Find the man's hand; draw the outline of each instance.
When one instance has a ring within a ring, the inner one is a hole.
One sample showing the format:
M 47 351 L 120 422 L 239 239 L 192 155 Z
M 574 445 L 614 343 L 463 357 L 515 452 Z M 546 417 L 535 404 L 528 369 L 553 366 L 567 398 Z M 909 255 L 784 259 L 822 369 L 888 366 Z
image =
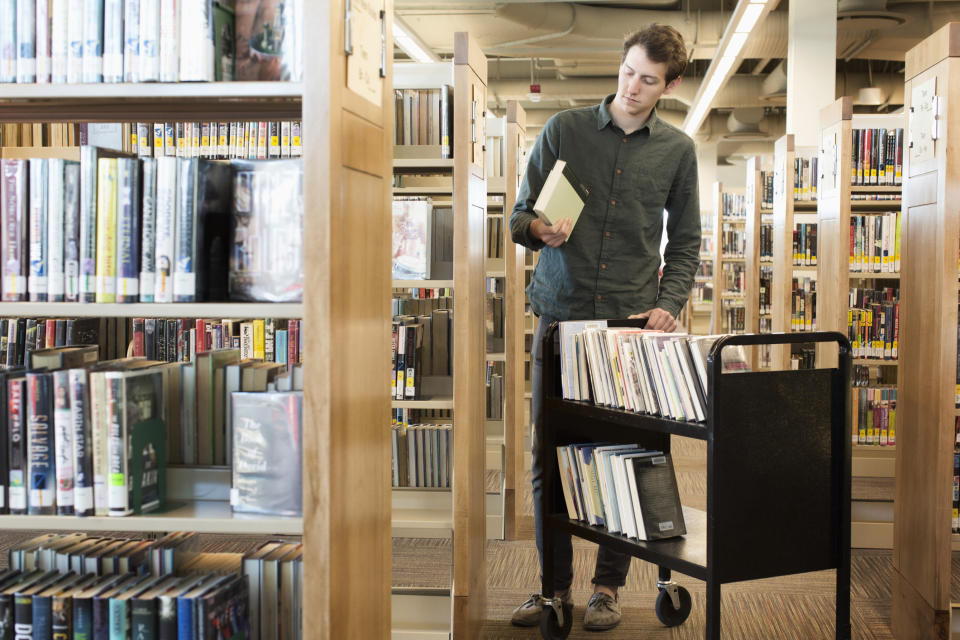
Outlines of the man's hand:
M 562 245 L 566 240 L 572 228 L 572 220 L 569 218 L 565 218 L 553 225 L 548 225 L 539 219 L 534 220 L 530 226 L 530 234 L 551 247 L 556 248 Z
M 668 312 L 661 308 L 655 308 L 640 314 L 629 315 L 629 319 L 639 319 L 646 318 L 647 322 L 645 326 L 646 329 L 659 330 L 670 332 L 674 331 L 678 324 L 675 318 Z

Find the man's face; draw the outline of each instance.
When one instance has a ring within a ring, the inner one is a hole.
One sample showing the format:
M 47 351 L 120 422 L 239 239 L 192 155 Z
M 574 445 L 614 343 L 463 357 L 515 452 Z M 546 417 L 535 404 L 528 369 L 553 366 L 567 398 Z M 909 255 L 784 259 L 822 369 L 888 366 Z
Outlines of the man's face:
M 649 59 L 644 48 L 639 45 L 635 45 L 629 49 L 619 71 L 618 89 L 615 99 L 618 105 L 627 115 L 634 116 L 647 112 L 654 107 L 661 96 L 670 93 L 681 82 L 679 78 L 666 85 L 667 64 L 654 62 Z

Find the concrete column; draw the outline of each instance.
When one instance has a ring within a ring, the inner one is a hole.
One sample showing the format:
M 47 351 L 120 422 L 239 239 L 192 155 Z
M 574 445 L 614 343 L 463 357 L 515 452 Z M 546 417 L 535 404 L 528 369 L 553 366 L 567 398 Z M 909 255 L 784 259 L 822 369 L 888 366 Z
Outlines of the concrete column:
M 837 30 L 836 26 L 837 0 L 803 0 L 799 2 L 790 2 L 788 21 L 787 96 L 786 131 L 795 135 L 796 146 L 816 146 L 819 142 L 819 113 L 821 108 L 836 100 L 836 66 Z
M 697 141 L 696 147 L 699 177 L 699 190 L 700 210 L 702 215 L 712 215 L 713 205 L 712 200 L 713 186 L 717 179 L 717 142 Z

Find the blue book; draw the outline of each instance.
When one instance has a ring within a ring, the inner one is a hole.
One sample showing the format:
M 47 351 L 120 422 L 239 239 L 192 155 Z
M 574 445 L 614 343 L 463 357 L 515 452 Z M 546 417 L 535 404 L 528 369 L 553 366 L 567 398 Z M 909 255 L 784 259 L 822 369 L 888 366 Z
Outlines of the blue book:
M 275 362 L 283 364 L 287 364 L 288 338 L 288 330 L 277 330 L 275 334 Z
M 33 640 L 51 640 L 53 631 L 53 622 L 52 605 L 53 597 L 68 589 L 82 577 L 74 572 L 61 574 L 61 578 L 47 588 L 34 594 L 32 598 L 32 612 Z
M 112 597 L 134 587 L 141 582 L 150 578 L 150 576 L 138 576 L 130 573 L 122 582 L 118 583 L 112 588 L 97 594 L 92 598 L 92 620 L 93 634 L 90 640 L 110 640 L 110 602 Z
M 218 588 L 233 578 L 237 574 L 229 574 L 220 576 L 213 576 L 192 590 L 177 597 L 177 620 L 178 640 L 200 640 L 197 631 L 197 605 L 200 598 Z
M 130 579 L 131 575 L 110 575 L 104 577 L 83 591 L 74 595 L 72 602 L 73 632 L 73 640 L 92 640 L 94 631 L 93 624 L 93 598 L 97 594 L 111 589 L 124 580 Z
M 28 514 L 56 515 L 55 499 L 56 487 L 54 449 L 54 426 L 52 418 L 52 375 L 47 372 L 40 371 L 26 373 L 27 391 L 27 446 Z

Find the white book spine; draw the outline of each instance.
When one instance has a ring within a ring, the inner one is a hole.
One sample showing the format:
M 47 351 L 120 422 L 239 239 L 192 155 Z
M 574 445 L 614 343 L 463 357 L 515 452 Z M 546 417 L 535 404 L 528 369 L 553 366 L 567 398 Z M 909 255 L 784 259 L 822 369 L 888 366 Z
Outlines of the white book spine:
M 64 241 L 64 186 L 63 181 L 64 163 L 63 159 L 48 159 L 48 166 L 48 301 L 63 301 L 65 293 Z
M 44 84 L 51 82 L 51 25 L 50 4 L 48 0 L 35 0 L 36 6 L 36 82 Z
M 69 17 L 69 0 L 52 0 L 51 17 L 51 82 L 59 84 L 67 83 L 67 65 L 69 41 L 68 33 Z
M 103 32 L 103 83 L 114 83 L 123 81 L 124 56 L 124 11 L 123 0 L 105 0 L 104 7 Z
M 36 79 L 36 9 L 35 0 L 17 0 L 17 24 L 16 28 L 17 46 L 17 83 L 34 83 Z
M 160 0 L 159 79 L 163 82 L 178 82 L 179 58 L 179 46 L 177 30 L 179 4 L 178 0 Z
M 156 242 L 156 161 L 152 159 L 145 159 L 142 164 L 142 214 L 141 227 L 142 231 L 141 244 L 140 298 L 142 302 L 153 302 L 155 293 L 155 278 L 156 256 L 155 252 Z
M 80 83 L 83 79 L 84 24 L 84 0 L 67 0 L 67 39 L 66 82 L 71 83 Z
M 155 281 L 154 298 L 155 302 L 168 303 L 173 301 L 173 262 L 175 247 L 175 238 L 177 179 L 177 162 L 175 158 L 163 157 L 157 159 L 156 216 L 156 266 L 154 272 Z
M 139 33 L 140 19 L 140 0 L 124 0 L 123 15 L 123 39 L 124 43 L 123 54 L 123 82 L 140 82 L 140 37 Z
M 56 495 L 56 501 L 58 512 L 63 513 L 67 510 L 72 510 L 75 502 L 74 490 L 75 478 L 75 460 L 73 438 L 74 429 L 70 398 L 69 372 L 64 370 L 54 372 L 53 376 L 54 406 L 54 429 L 55 473 L 57 482 Z
M 179 9 L 179 81 L 202 81 L 209 82 L 214 80 L 214 55 L 211 0 L 192 0 L 188 2 L 181 2 Z
M 138 32 L 140 41 L 139 48 L 140 82 L 159 81 L 160 75 L 160 0 L 140 0 L 139 18 L 140 22 Z
M 83 47 L 82 78 L 84 83 L 102 83 L 103 73 L 104 0 L 85 0 L 83 14 L 84 27 L 83 32 Z
M 0 0 L 0 83 L 11 83 L 17 81 L 17 40 L 16 36 L 17 20 L 17 0 Z
M 109 372 L 106 375 L 106 393 L 108 409 L 107 414 L 108 440 L 107 451 L 108 455 L 107 476 L 107 504 L 110 516 L 125 516 L 131 513 L 129 502 L 129 481 L 128 460 L 125 446 L 127 435 L 123 418 L 124 410 L 117 412 L 112 409 L 115 405 L 126 406 L 126 401 L 122 374 Z
M 29 257 L 28 290 L 31 301 L 46 301 L 48 288 L 47 221 L 48 206 L 47 201 L 47 162 L 42 159 L 34 159 L 29 162 L 30 179 L 29 212 Z

